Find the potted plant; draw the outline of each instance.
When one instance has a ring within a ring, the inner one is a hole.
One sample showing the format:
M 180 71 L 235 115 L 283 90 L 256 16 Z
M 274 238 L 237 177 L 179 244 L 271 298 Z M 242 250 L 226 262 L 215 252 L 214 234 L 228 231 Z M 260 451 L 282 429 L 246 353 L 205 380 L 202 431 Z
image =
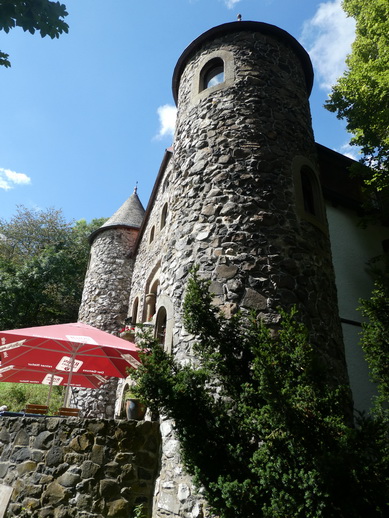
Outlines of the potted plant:
M 146 411 L 146 406 L 142 402 L 139 397 L 130 390 L 127 390 L 124 395 L 124 399 L 125 405 L 126 416 L 128 420 L 141 420 L 144 418 Z
M 120 331 L 120 337 L 126 340 L 131 342 L 135 342 L 135 325 L 129 324 L 126 322 L 124 326 Z

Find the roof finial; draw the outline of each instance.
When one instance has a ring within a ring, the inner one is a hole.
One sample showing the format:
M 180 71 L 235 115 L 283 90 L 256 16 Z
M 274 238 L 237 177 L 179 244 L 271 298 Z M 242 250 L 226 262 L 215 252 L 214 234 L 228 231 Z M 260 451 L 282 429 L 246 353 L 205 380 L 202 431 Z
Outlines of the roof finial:
M 134 189 L 134 193 L 132 194 L 137 194 L 138 185 L 138 181 L 136 181 L 136 184 Z
M 237 20 L 240 21 L 242 20 L 242 15 L 240 14 L 237 15 Z

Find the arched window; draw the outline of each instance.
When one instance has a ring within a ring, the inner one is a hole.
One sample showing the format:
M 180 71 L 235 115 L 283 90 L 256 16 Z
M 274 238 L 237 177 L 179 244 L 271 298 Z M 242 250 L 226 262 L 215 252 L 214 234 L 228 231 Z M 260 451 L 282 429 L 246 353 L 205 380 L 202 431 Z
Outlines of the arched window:
M 303 165 L 300 171 L 300 177 L 302 194 L 304 207 L 304 211 L 308 214 L 314 216 L 319 219 L 322 219 L 321 208 L 321 196 L 317 178 L 313 170 L 307 165 Z
M 200 91 L 210 88 L 219 84 L 223 83 L 225 79 L 224 70 L 224 61 L 220 58 L 214 58 L 207 63 L 203 68 L 200 74 Z
M 131 322 L 134 326 L 136 324 L 138 316 L 139 301 L 138 297 L 134 300 L 133 304 L 131 318 L 132 316 Z
M 294 179 L 296 203 L 296 207 L 297 213 L 301 220 L 309 222 L 325 232 L 327 232 L 325 209 L 319 178 L 318 174 L 307 158 L 299 155 L 295 157 L 292 164 L 292 168 Z
M 305 212 L 309 213 L 316 216 L 315 200 L 312 182 L 312 176 L 309 171 L 307 167 L 303 167 L 301 171 L 301 182 L 302 192 L 304 204 L 304 208 Z
M 167 316 L 165 307 L 160 307 L 158 311 L 156 319 L 155 332 L 155 337 L 162 346 L 165 342 L 166 328 Z
M 167 215 L 168 211 L 168 205 L 166 202 L 165 205 L 163 207 L 161 214 L 161 220 L 160 227 L 162 230 L 166 224 Z

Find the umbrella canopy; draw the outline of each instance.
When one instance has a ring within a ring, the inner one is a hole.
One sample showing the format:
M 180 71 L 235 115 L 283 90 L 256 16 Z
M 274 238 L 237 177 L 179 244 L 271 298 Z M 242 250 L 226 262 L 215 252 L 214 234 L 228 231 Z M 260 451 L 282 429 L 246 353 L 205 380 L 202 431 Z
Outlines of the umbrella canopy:
M 1 368 L 13 366 L 40 370 L 44 369 L 49 373 L 59 371 L 69 372 L 70 376 L 67 381 L 77 373 L 96 376 L 126 378 L 128 367 L 136 368 L 139 364 L 139 350 L 136 345 L 120 338 L 83 323 L 63 324 L 28 328 L 5 331 L 0 331 L 0 346 Z
M 52 386 L 56 384 L 66 384 L 65 404 L 68 400 L 70 386 L 78 386 L 97 388 L 95 382 L 104 383 L 104 378 L 113 377 L 125 378 L 129 367 L 136 368 L 139 364 L 139 351 L 136 345 L 120 338 L 83 323 L 72 323 L 47 326 L 43 326 L 5 331 L 0 331 L 0 355 L 1 363 L 0 372 L 2 376 L 1 381 L 10 381 L 13 374 L 15 382 L 23 382 L 19 376 L 31 383 L 37 383 L 40 378 L 40 383 L 50 385 L 49 400 Z M 9 378 L 5 379 L 7 372 L 9 372 Z
M 69 372 L 61 371 L 51 371 L 44 369 L 31 368 L 26 366 L 18 367 L 14 365 L 11 365 L 4 367 L 0 365 L 0 382 L 23 383 L 48 385 L 59 386 L 64 386 L 81 387 L 95 389 L 99 388 L 107 379 L 98 375 L 90 375 L 79 373 L 72 373 L 71 376 Z

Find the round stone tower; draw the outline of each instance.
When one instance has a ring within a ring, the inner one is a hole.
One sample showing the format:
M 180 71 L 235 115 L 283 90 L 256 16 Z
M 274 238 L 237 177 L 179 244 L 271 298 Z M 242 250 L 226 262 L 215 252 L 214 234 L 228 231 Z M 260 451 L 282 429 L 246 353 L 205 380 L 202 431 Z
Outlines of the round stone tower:
M 269 325 L 276 327 L 280 321 L 279 307 L 288 309 L 295 304 L 309 331 L 311 340 L 332 370 L 334 381 L 347 383 L 347 375 L 328 231 L 308 101 L 313 79 L 311 62 L 306 52 L 292 36 L 275 26 L 256 22 L 235 22 L 218 26 L 204 33 L 191 43 L 178 60 L 173 77 L 173 93 L 178 109 L 173 156 L 161 167 L 142 229 L 136 256 L 130 298 L 130 312 L 137 321 L 149 321 L 151 314 L 156 331 L 163 328 L 163 345 L 179 361 L 190 362 L 193 339 L 183 328 L 182 309 L 189 269 L 196 264 L 202 277 L 210 279 L 215 302 L 229 315 L 240 309 L 256 311 Z M 153 518 L 184 516 L 188 518 L 207 516 L 206 506 L 183 470 L 173 424 L 161 417 L 162 450 L 160 475 L 156 485 Z M 147 300 L 152 295 L 153 304 Z
M 133 255 L 134 246 L 145 211 L 139 199 L 136 190 L 115 213 L 115 214 L 90 236 L 91 249 L 89 263 L 85 281 L 81 305 L 79 312 L 79 321 L 89 324 L 108 332 L 118 334 L 127 316 L 128 308 L 128 294 L 130 290 L 133 265 L 134 260 Z
M 108 332 L 118 335 L 124 323 L 128 310 L 128 299 L 134 262 L 133 251 L 145 211 L 139 199 L 136 190 L 115 213 L 115 214 L 90 236 L 91 248 L 90 257 L 79 314 L 79 321 L 83 322 Z M 72 400 L 82 411 L 83 415 L 90 417 L 113 418 L 116 395 L 117 380 L 113 379 L 98 390 L 90 390 L 72 389 Z
M 192 232 L 187 243 L 192 252 L 190 259 L 212 280 L 212 289 L 226 312 L 234 312 L 238 307 L 258 310 L 267 322 L 277 324 L 279 317 L 277 307 L 288 308 L 295 303 L 310 332 L 312 340 L 319 347 L 324 358 L 333 367 L 334 377 L 343 381 L 347 379 L 327 223 L 321 189 L 308 99 L 313 81 L 312 67 L 308 54 L 292 36 L 275 26 L 257 22 L 233 22 L 216 27 L 199 36 L 181 55 L 174 71 L 173 92 L 178 108 L 174 148 L 174 170 L 170 179 L 171 189 L 175 191 L 171 221 L 177 234 L 188 235 L 188 222 L 192 222 Z

